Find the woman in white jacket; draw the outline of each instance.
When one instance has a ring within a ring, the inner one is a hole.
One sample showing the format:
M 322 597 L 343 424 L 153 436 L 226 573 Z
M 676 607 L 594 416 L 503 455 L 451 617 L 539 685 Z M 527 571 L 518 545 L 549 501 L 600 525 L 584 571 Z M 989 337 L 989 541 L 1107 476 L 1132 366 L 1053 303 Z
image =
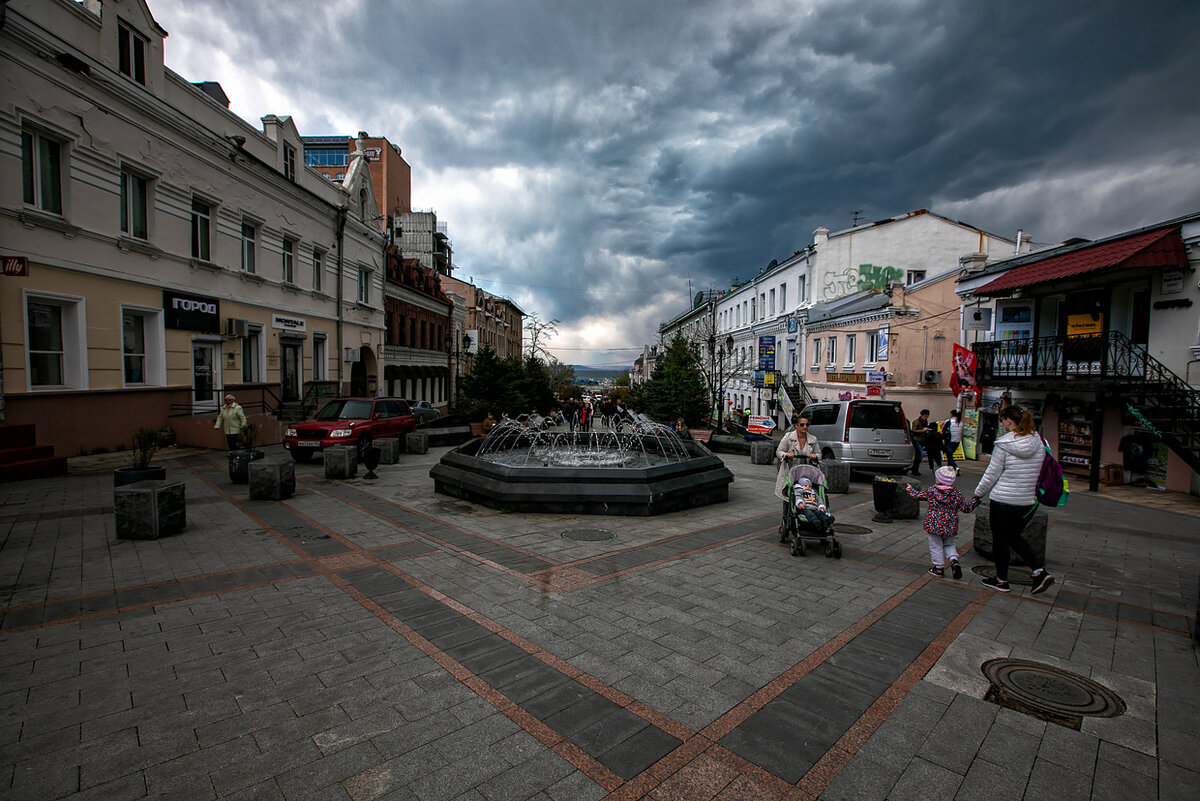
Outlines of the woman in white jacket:
M 785 433 L 778 446 L 776 455 L 779 462 L 779 467 L 775 489 L 775 495 L 783 500 L 783 517 L 780 527 L 780 542 L 787 542 L 787 521 L 791 511 L 785 490 L 787 477 L 792 465 L 803 463 L 815 463 L 820 457 L 820 446 L 815 437 L 808 434 L 809 418 L 796 415 L 793 419 L 794 428 Z
M 1053 583 L 1053 577 L 1046 571 L 1022 533 L 1037 504 L 1036 490 L 1045 454 L 1044 447 L 1031 414 L 1014 405 L 1000 411 L 1000 421 L 1007 433 L 996 440 L 990 461 L 983 477 L 974 491 L 974 497 L 981 499 L 990 492 L 990 522 L 993 538 L 993 554 L 996 571 L 995 578 L 985 578 L 982 583 L 1001 592 L 1009 592 L 1008 574 L 1010 549 L 1014 549 L 1032 569 L 1033 593 L 1041 593 Z

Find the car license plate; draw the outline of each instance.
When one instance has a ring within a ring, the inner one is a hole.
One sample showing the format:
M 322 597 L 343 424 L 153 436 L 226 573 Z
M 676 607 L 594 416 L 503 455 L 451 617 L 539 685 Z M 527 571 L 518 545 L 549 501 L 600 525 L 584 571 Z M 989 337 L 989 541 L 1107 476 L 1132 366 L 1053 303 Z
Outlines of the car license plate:
M 318 448 L 322 445 L 320 441 L 302 440 L 297 442 L 297 447 L 311 447 Z
M 872 457 L 891 458 L 893 454 L 892 450 L 881 448 L 870 448 L 868 451 L 868 455 Z

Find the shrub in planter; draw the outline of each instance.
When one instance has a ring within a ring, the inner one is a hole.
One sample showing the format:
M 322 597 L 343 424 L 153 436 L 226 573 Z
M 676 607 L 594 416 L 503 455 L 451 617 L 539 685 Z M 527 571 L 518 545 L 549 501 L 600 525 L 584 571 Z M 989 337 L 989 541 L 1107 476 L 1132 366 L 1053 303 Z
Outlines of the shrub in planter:
M 258 438 L 259 430 L 257 424 L 250 422 L 244 427 L 241 433 L 241 444 L 243 449 L 228 452 L 228 473 L 232 483 L 249 484 L 249 462 L 260 460 L 265 457 L 264 451 L 253 448 Z
M 150 428 L 139 428 L 133 435 L 129 466 L 114 469 L 114 486 L 122 486 L 139 481 L 152 479 L 164 480 L 166 476 L 165 467 L 159 466 L 150 466 L 151 460 L 159 448 L 159 430 Z

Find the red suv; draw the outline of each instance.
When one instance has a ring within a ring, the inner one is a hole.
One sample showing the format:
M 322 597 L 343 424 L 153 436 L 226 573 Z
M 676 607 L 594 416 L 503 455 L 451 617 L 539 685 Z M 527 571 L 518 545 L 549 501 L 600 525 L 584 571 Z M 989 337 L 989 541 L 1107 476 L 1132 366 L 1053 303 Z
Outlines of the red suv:
M 283 443 L 296 461 L 306 462 L 317 452 L 331 446 L 357 444 L 360 460 L 364 451 L 375 439 L 394 438 L 415 431 L 416 425 L 412 411 L 405 399 L 391 398 L 341 398 L 329 402 L 317 414 L 314 419 L 292 425 L 286 429 Z

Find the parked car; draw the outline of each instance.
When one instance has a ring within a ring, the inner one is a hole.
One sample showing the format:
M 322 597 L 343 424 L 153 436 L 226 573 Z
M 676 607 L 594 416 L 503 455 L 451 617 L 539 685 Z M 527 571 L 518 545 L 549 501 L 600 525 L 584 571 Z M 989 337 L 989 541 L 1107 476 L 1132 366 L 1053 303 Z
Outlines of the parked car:
M 413 400 L 411 399 L 407 401 L 412 410 L 414 416 L 418 425 L 422 425 L 440 417 L 440 411 L 425 400 Z
M 801 415 L 809 419 L 809 433 L 816 438 L 822 449 L 822 458 L 838 460 L 848 464 L 852 469 L 901 474 L 910 467 L 913 456 L 906 418 L 899 402 L 868 399 L 854 400 L 812 403 L 802 410 Z
M 317 452 L 335 445 L 358 445 L 359 459 L 375 439 L 396 438 L 415 430 L 416 422 L 407 400 L 398 398 L 339 398 L 329 402 L 310 420 L 286 428 L 283 444 L 297 462 L 306 462 Z

